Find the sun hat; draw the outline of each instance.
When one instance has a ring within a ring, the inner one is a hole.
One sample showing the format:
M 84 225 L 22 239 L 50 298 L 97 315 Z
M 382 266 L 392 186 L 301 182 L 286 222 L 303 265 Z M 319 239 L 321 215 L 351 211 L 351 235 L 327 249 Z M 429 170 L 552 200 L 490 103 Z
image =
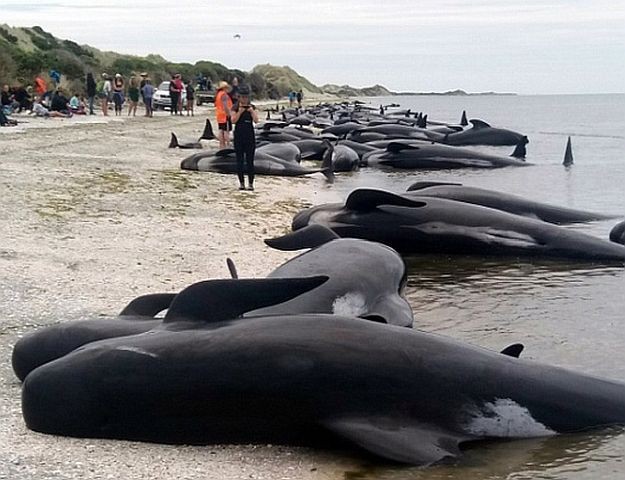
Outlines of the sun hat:
M 115 76 L 117 78 L 121 77 L 123 76 L 119 73 L 116 73 Z
M 218 85 L 218 90 L 224 89 L 225 88 L 229 88 L 229 84 L 225 81 L 220 81 Z

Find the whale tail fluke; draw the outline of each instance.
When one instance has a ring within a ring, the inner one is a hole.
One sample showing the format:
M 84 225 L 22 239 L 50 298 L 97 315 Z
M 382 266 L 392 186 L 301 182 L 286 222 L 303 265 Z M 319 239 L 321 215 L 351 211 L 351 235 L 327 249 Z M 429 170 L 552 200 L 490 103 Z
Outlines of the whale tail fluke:
M 200 138 L 200 140 L 204 139 L 205 140 L 209 140 L 217 138 L 215 137 L 210 119 L 206 119 L 204 130 Z
M 226 260 L 227 267 L 231 276 L 232 279 L 237 279 L 239 278 L 238 273 L 236 266 L 234 262 L 229 256 Z
M 567 141 L 565 153 L 563 163 L 564 166 L 570 166 L 574 164 L 574 161 L 572 152 L 571 137 L 569 136 Z
M 168 148 L 175 148 L 179 147 L 179 145 L 177 137 L 172 131 L 171 133 L 171 137 L 170 142 L 168 146 Z
M 334 164 L 333 160 L 334 152 L 334 147 L 328 140 L 323 141 L 328 144 L 323 156 L 321 167 L 321 171 L 326 178 L 329 183 L 334 183 L 335 178 L 334 171 Z
M 516 146 L 511 156 L 512 157 L 520 159 L 525 159 L 527 153 L 526 150 L 526 145 L 528 142 L 527 137 L 524 136 L 519 142 Z
M 463 110 L 461 117 L 460 124 L 462 127 L 468 126 L 468 122 L 466 112 L 466 110 Z

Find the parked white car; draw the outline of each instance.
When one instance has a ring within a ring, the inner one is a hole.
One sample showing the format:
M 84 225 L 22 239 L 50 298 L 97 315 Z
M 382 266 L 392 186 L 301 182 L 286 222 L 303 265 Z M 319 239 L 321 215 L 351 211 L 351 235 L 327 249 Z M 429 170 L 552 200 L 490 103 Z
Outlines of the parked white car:
M 153 107 L 155 110 L 162 109 L 171 109 L 171 102 L 169 90 L 170 81 L 163 81 L 158 87 L 153 96 Z M 186 109 L 186 89 L 183 89 L 182 94 L 182 103 L 183 109 Z

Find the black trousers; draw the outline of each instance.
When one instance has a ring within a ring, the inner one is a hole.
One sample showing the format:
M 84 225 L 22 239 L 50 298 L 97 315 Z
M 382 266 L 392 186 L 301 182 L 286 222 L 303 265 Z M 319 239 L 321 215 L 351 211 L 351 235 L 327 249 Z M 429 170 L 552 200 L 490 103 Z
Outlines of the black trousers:
M 178 113 L 178 104 L 180 96 L 180 92 L 172 92 L 170 93 L 171 105 L 171 113 L 174 114 Z
M 235 149 L 237 164 L 237 173 L 239 181 L 242 185 L 244 182 L 244 176 L 246 172 L 251 186 L 254 181 L 254 167 L 255 145 L 255 141 L 253 138 L 248 142 L 243 142 L 237 143 L 235 140 Z

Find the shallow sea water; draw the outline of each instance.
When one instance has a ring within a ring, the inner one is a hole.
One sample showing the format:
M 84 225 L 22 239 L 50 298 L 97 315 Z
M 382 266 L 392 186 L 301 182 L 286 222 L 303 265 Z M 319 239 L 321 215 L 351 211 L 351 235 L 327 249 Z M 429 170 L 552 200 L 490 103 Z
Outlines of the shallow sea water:
M 407 295 L 415 314 L 415 327 L 497 350 L 520 341 L 525 345 L 525 358 L 625 382 L 625 268 L 567 261 L 546 261 L 428 255 L 410 258 Z M 356 187 L 373 187 L 402 192 L 413 182 L 421 180 L 451 181 L 503 191 L 554 204 L 625 216 L 625 95 L 557 96 L 396 97 L 363 99 L 375 106 L 395 102 L 406 108 L 428 113 L 430 119 L 458 123 L 463 109 L 470 118 L 479 118 L 495 126 L 520 131 L 529 137 L 527 161 L 536 164 L 530 167 L 487 170 L 458 170 L 423 172 L 366 170 L 339 177 L 333 187 L 322 192 L 316 202 L 341 201 Z M 540 478 L 549 479 L 624 478 L 625 435 L 618 429 L 606 431 L 530 440 L 478 444 L 470 447 L 457 463 L 424 469 L 388 468 L 379 467 L 346 473 L 346 478 L 484 479 L 505 478 L 511 479 Z M 570 226 L 605 239 L 618 219 Z M 568 135 L 571 135 L 575 165 L 568 169 L 561 165 Z M 513 147 L 476 147 L 501 152 L 512 152 Z

